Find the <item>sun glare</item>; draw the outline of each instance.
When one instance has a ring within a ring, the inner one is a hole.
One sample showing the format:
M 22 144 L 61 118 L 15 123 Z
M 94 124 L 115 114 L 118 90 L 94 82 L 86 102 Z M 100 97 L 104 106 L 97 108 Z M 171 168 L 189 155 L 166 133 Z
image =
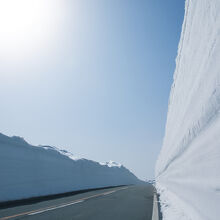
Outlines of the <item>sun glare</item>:
M 0 0 L 0 58 L 10 60 L 16 59 L 20 59 L 31 55 L 41 48 L 46 46 L 47 42 L 49 42 L 52 37 L 54 38 L 55 33 L 58 29 L 60 17 L 62 16 L 61 4 L 62 0 Z

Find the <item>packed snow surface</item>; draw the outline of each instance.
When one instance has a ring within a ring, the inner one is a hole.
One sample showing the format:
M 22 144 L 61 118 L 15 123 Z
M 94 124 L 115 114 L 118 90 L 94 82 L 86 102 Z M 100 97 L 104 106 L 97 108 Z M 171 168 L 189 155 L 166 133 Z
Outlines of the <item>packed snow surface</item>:
M 17 137 L 9 137 L 0 133 L 0 202 L 27 198 L 32 197 L 68 192 L 77 190 L 113 186 L 129 184 L 138 184 L 143 183 L 136 176 L 123 166 L 112 161 L 109 162 L 102 165 L 99 163 L 89 160 L 76 158 L 70 153 L 64 150 L 60 150 L 54 147 L 46 146 L 33 146 L 27 143 L 23 138 Z
M 220 126 L 220 0 L 187 0 L 185 7 L 185 14 L 176 62 L 176 69 L 174 75 L 174 80 L 171 91 L 168 112 L 165 136 L 163 146 L 156 167 L 156 186 L 161 194 L 162 209 L 164 220 L 216 220 L 220 219 Z

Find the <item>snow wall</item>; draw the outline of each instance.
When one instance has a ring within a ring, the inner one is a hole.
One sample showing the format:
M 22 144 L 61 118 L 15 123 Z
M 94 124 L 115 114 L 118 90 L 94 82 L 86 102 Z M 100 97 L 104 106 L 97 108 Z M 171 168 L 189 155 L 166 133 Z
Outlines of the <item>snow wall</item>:
M 82 159 L 74 159 L 72 155 L 69 153 L 50 146 L 40 146 L 38 147 L 30 145 L 21 138 L 19 137 L 9 137 L 0 133 L 0 202 L 27 198 L 46 195 L 68 192 L 77 190 L 112 186 L 144 183 L 123 166 L 113 162 L 102 164 L 90 160 Z
M 176 62 L 176 69 L 174 75 L 174 80 L 171 91 L 169 103 L 166 128 L 163 146 L 156 165 L 156 186 L 161 195 L 161 199 L 163 215 L 163 220 L 216 220 L 220 219 L 219 215 L 220 209 L 220 0 L 187 0 L 185 6 L 185 14 Z

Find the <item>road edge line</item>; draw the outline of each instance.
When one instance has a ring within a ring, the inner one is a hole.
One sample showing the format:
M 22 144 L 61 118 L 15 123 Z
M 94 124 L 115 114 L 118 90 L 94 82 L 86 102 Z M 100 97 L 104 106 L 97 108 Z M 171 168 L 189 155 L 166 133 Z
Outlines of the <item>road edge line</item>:
M 162 220 L 161 212 L 160 208 L 160 204 L 158 195 L 155 189 L 154 193 L 153 204 L 152 216 L 152 220 Z

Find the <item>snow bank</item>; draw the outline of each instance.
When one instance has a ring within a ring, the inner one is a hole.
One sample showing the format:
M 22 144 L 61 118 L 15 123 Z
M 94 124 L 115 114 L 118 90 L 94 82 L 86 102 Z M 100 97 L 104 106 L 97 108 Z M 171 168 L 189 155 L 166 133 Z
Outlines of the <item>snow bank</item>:
M 162 209 L 165 220 L 184 220 L 188 219 L 195 220 L 219 220 L 220 194 L 220 12 L 220 0 L 202 0 L 198 1 L 186 0 L 185 15 L 176 63 L 176 69 L 174 75 L 174 80 L 171 91 L 168 112 L 165 136 L 163 146 L 156 167 L 156 187 L 161 193 Z
M 94 161 L 83 159 L 77 159 L 72 155 L 66 151 L 48 146 L 40 146 L 38 147 L 29 145 L 25 140 L 19 137 L 10 137 L 0 134 L 0 202 L 5 201 L 20 199 L 38 196 L 62 193 L 77 190 L 127 184 L 137 184 L 143 182 L 134 177 L 136 176 L 123 166 L 112 161 L 103 165 Z

